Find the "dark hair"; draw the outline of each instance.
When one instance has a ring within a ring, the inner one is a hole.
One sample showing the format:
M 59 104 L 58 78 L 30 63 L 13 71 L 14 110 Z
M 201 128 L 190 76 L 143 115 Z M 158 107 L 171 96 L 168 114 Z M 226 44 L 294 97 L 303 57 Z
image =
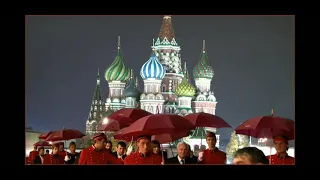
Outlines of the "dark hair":
M 44 147 L 40 146 L 42 147 L 38 147 L 38 151 L 43 150 L 44 150 Z
M 49 150 L 48 149 L 44 152 L 49 153 Z
M 117 147 L 120 146 L 124 148 L 126 148 L 126 143 L 122 141 L 121 141 L 117 143 Z
M 150 142 L 153 144 L 153 147 L 158 147 L 160 150 L 160 142 L 158 140 L 154 140 Z
M 191 151 L 191 147 L 188 143 L 187 146 L 187 147 L 189 151 Z
M 263 152 L 259 149 L 255 147 L 244 147 L 244 148 L 237 150 L 234 156 L 234 158 L 241 156 L 247 156 L 252 163 L 259 164 L 257 163 L 265 164 L 269 164 L 269 160 L 268 160 Z
M 106 144 L 110 144 L 112 148 L 112 143 L 109 139 L 106 143 Z
M 76 147 L 76 144 L 73 140 L 71 143 L 70 141 L 69 147 L 73 145 L 74 146 Z

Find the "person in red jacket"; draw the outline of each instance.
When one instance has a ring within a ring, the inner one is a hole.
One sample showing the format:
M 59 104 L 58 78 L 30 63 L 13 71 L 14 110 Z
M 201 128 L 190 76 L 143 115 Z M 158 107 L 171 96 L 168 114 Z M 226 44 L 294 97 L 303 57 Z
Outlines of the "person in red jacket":
M 92 165 L 111 164 L 123 164 L 123 160 L 119 158 L 119 159 L 115 157 L 111 154 L 105 149 L 105 143 L 106 145 L 107 138 L 104 133 L 99 133 L 93 136 L 94 144 L 90 147 L 85 149 L 81 152 L 78 164 L 83 165 Z
M 124 160 L 124 164 L 127 165 L 152 165 L 152 164 L 156 165 L 160 165 L 164 163 L 161 156 L 158 155 L 153 153 L 152 151 L 151 142 L 151 136 L 139 136 L 137 140 L 138 151 L 127 156 Z
M 30 151 L 28 159 L 28 164 L 31 164 L 34 160 L 37 155 L 38 157 L 38 153 L 37 148 L 38 147 L 34 146 L 32 151 Z
M 295 158 L 290 156 L 287 154 L 288 146 L 288 138 L 284 136 L 278 136 L 273 138 L 274 142 L 274 146 L 276 150 L 277 153 L 273 155 L 267 156 L 270 162 L 270 164 L 281 165 L 279 164 L 288 165 L 294 165 L 295 163 Z
M 43 163 L 44 164 L 49 164 L 53 165 L 60 164 L 64 164 L 64 158 L 62 157 L 58 154 L 59 148 L 59 143 L 55 143 L 57 144 L 53 144 L 52 149 L 52 154 L 51 154 L 44 156 Z
M 208 149 L 205 150 L 199 153 L 198 158 L 198 164 L 226 164 L 226 153 L 222 151 L 221 151 L 215 146 L 216 144 L 216 137 L 215 133 L 211 132 L 208 132 L 206 136 L 206 141 L 208 145 Z

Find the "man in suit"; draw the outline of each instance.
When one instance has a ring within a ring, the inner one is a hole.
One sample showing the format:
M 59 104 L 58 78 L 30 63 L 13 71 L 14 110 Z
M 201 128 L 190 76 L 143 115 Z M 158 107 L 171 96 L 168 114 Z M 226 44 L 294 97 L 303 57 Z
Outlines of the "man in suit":
M 189 153 L 188 146 L 185 142 L 182 142 L 178 143 L 177 147 L 177 151 L 178 155 L 174 157 L 170 158 L 166 161 L 164 162 L 167 164 L 182 164 L 180 165 L 187 164 L 194 164 L 191 161 L 190 156 L 189 158 Z
M 43 164 L 43 160 L 45 155 L 44 151 L 44 147 L 39 147 L 38 150 L 38 154 L 34 159 L 32 163 L 33 164 Z
M 126 153 L 126 143 L 122 141 L 121 141 L 119 142 L 118 143 L 116 148 L 116 152 L 112 152 L 112 155 L 117 158 L 119 158 L 123 160 L 124 160 L 126 156 L 125 151 Z

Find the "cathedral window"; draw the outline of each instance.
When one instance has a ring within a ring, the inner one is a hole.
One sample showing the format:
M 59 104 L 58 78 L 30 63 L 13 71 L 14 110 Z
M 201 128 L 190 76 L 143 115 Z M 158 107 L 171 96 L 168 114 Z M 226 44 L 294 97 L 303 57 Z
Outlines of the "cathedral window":
M 97 106 L 96 107 L 95 105 L 94 110 L 97 110 Z

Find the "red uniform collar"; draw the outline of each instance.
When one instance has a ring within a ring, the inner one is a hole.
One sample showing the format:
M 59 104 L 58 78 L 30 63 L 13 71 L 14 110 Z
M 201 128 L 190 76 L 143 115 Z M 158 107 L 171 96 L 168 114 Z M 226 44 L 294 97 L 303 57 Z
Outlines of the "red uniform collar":
M 216 147 L 212 150 L 208 149 L 207 148 L 208 151 L 214 153 L 220 150 Z
M 285 158 L 289 157 L 287 153 L 276 153 L 276 157 L 281 159 L 285 159 Z M 281 156 L 282 156 L 282 157 L 281 158 Z

